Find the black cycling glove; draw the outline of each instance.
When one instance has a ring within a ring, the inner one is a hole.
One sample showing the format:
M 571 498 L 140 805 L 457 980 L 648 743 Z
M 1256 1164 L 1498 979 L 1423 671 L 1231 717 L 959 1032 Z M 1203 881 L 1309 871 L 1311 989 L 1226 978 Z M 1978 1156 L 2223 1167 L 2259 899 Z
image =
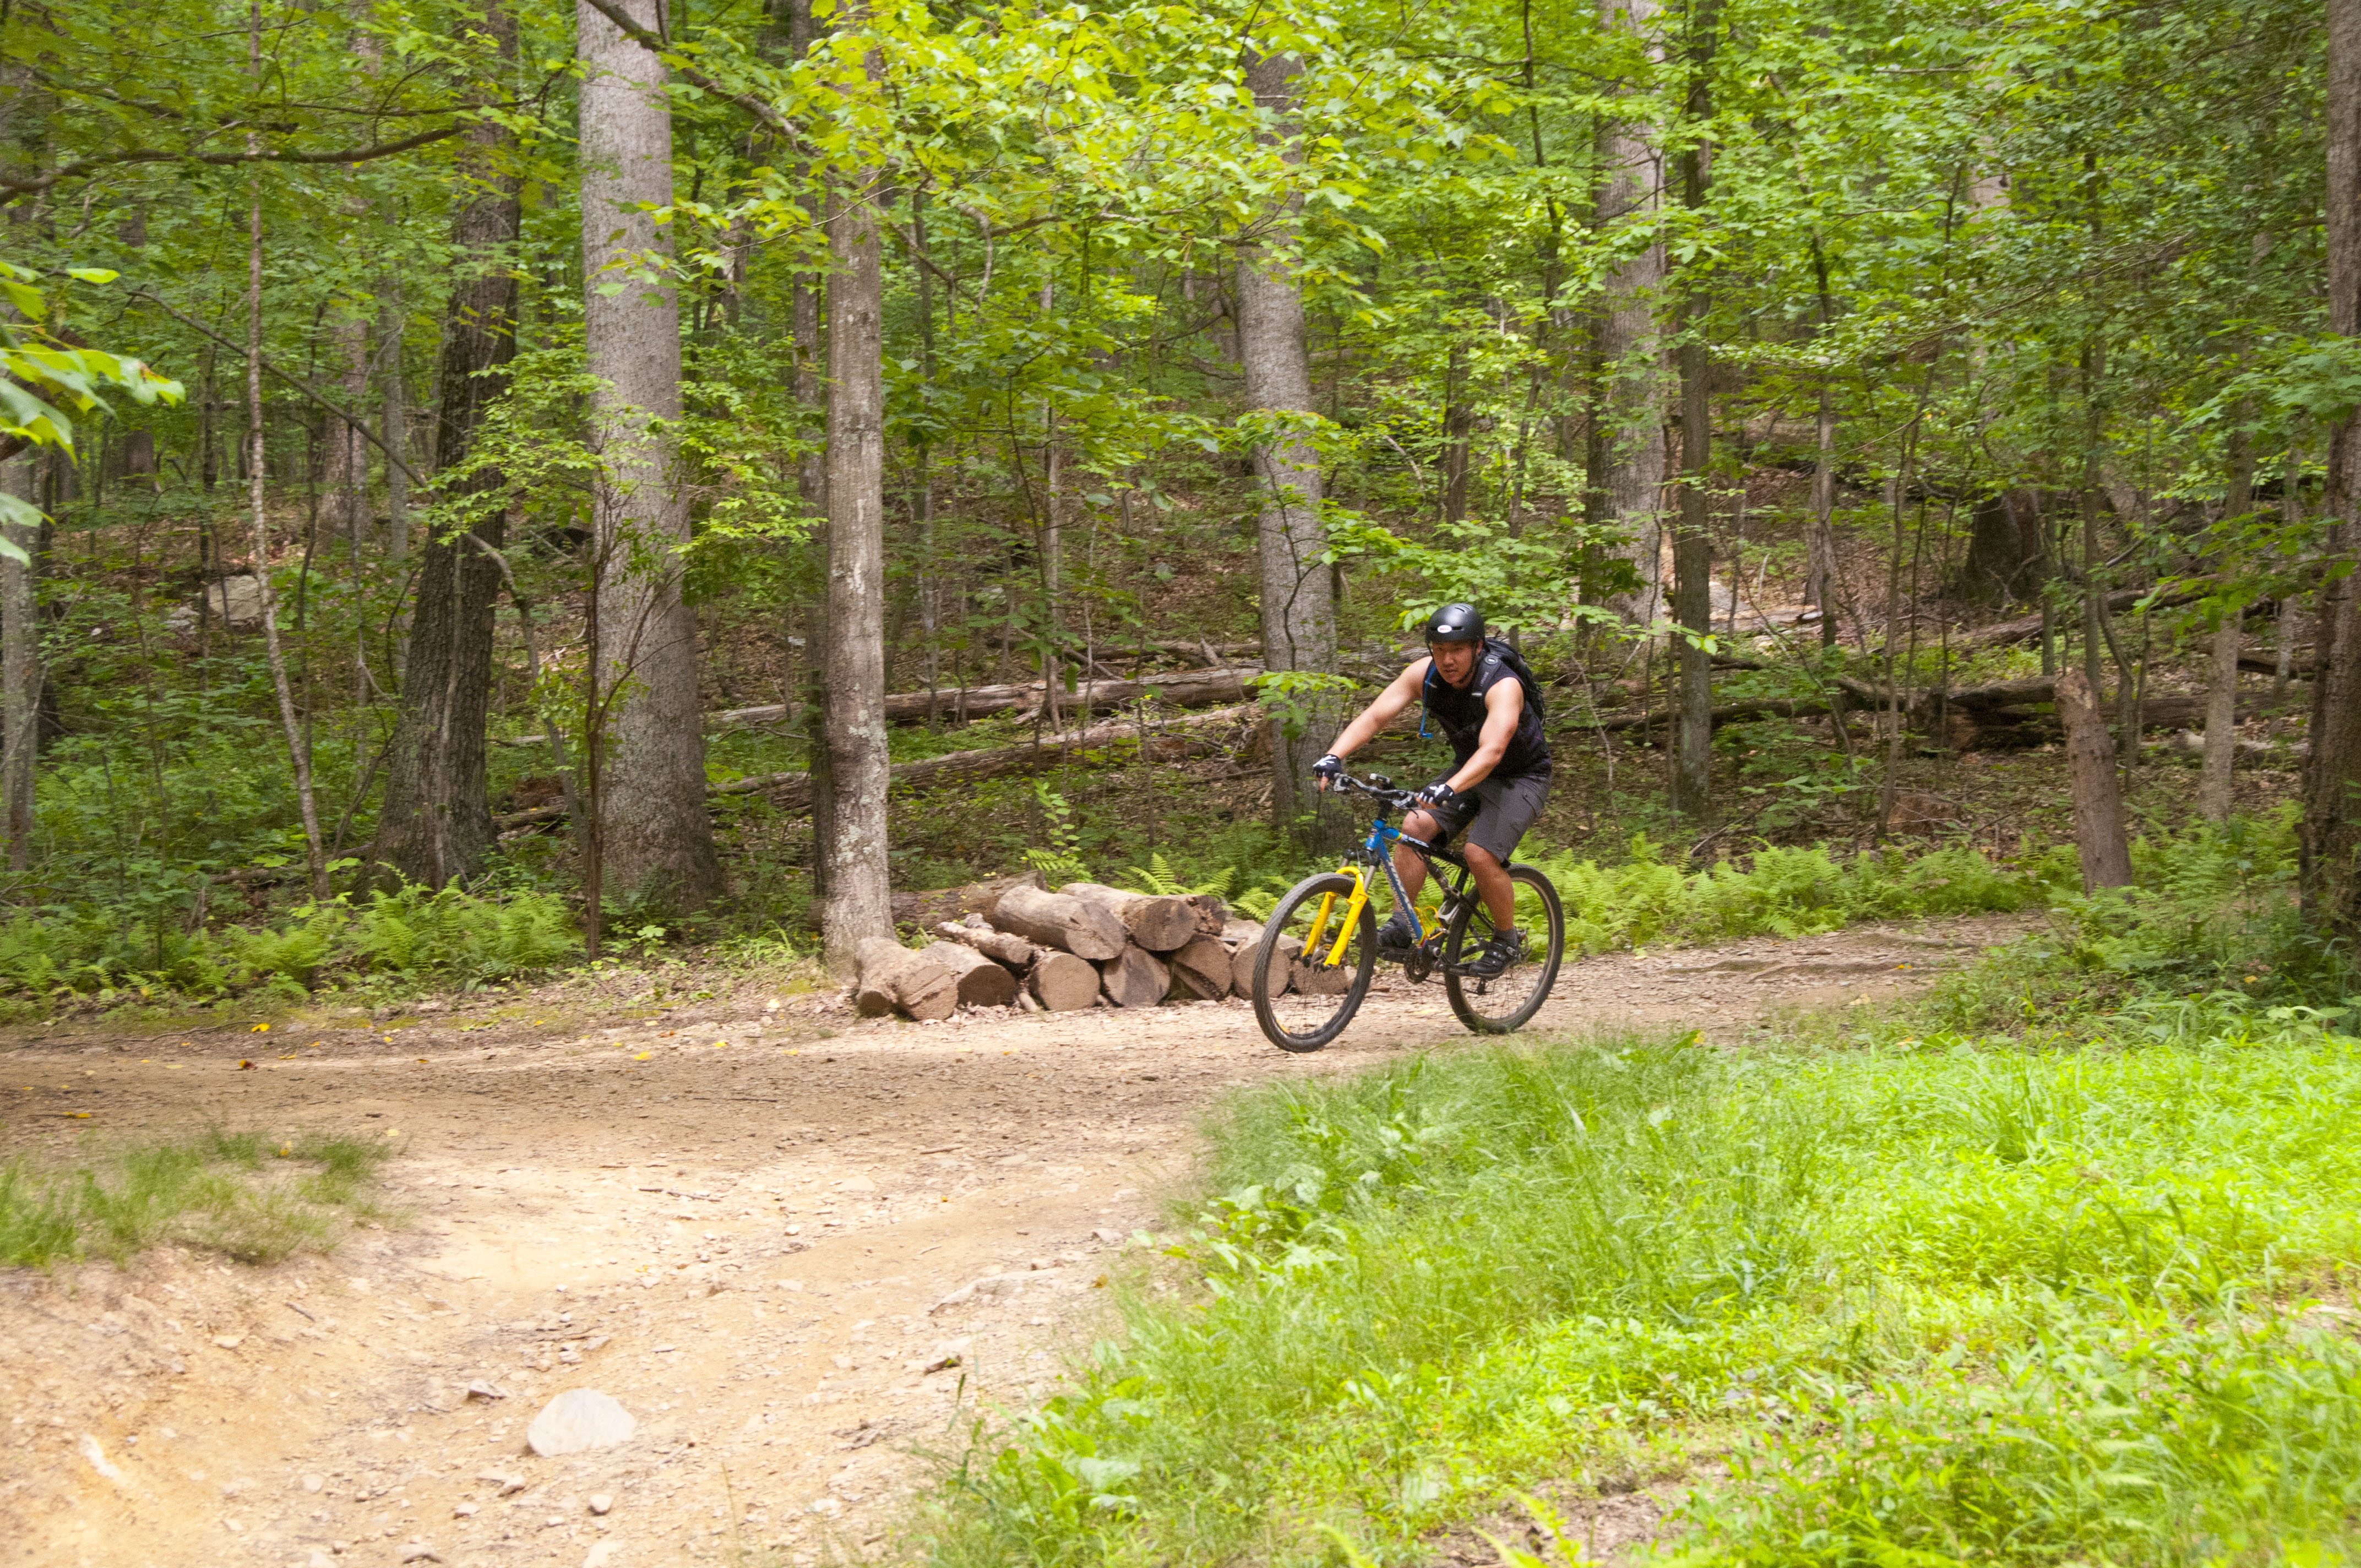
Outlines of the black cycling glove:
M 1444 810 L 1454 809 L 1460 802 L 1460 794 L 1446 782 L 1439 781 L 1426 785 L 1419 791 L 1416 799 L 1422 805 Z
M 1312 766 L 1311 771 L 1316 780 L 1322 781 L 1323 784 L 1332 784 L 1345 773 L 1344 761 L 1333 751 L 1322 756 Z

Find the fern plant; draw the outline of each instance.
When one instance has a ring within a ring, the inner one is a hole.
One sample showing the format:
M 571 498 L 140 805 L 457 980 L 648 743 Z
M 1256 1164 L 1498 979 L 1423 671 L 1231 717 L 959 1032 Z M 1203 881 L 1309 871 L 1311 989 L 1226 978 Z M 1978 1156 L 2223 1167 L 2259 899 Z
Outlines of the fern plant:
M 1226 898 L 1235 879 L 1235 867 L 1224 867 L 1204 882 L 1191 885 L 1184 883 L 1162 852 L 1154 852 L 1147 867 L 1132 866 L 1124 874 L 1125 883 L 1133 890 L 1158 895 L 1206 895 Z
M 1072 807 L 1064 796 L 1043 781 L 1037 781 L 1033 787 L 1042 816 L 1044 845 L 1027 849 L 1023 855 L 1027 864 L 1041 874 L 1049 886 L 1055 887 L 1072 882 L 1093 880 L 1082 858 L 1080 834 L 1074 823 Z

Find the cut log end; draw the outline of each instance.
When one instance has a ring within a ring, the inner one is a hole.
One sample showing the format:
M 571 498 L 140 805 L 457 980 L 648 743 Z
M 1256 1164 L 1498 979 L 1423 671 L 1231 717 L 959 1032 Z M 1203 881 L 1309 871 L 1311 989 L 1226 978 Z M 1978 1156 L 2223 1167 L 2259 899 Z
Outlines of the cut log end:
M 1170 960 L 1171 998 L 1181 1000 L 1218 1000 L 1231 992 L 1235 966 L 1229 950 L 1215 938 L 1201 935 L 1172 954 Z
M 1005 1006 L 1014 1003 L 1019 985 L 1015 976 L 999 963 L 972 948 L 948 940 L 933 943 L 918 956 L 939 962 L 952 972 L 959 1005 Z
M 1093 965 L 1069 953 L 1052 949 L 1042 951 L 1027 978 L 1026 992 L 1042 1009 L 1052 1013 L 1087 1009 L 1098 1000 L 1103 978 Z
M 887 938 L 870 938 L 858 948 L 860 973 L 855 994 L 856 1011 L 870 1017 L 898 1011 L 922 1022 L 950 1017 L 960 1003 L 957 973 L 930 951 L 914 952 Z
M 1169 966 L 1156 955 L 1137 945 L 1127 946 L 1116 958 L 1099 965 L 1104 992 L 1112 1005 L 1133 1008 L 1156 1006 L 1164 1000 L 1170 984 Z

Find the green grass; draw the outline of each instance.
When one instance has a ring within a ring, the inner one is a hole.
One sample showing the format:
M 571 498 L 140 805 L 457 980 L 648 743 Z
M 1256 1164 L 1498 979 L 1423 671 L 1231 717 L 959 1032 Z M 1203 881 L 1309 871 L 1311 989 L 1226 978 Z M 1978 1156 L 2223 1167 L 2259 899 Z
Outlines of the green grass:
M 275 1261 L 299 1251 L 328 1249 L 353 1221 L 382 1214 L 371 1195 L 376 1169 L 393 1151 L 381 1141 L 318 1135 L 290 1138 L 217 1131 L 179 1142 L 120 1147 L 70 1168 L 41 1167 L 21 1157 L 0 1166 L 0 1266 L 46 1267 L 98 1256 L 120 1263 L 147 1247 L 171 1242 L 256 1263 Z
M 1669 1477 L 1692 1484 L 1661 1549 L 1688 1563 L 1807 1564 L 2332 1563 L 2361 1552 L 2361 1358 L 2345 1318 L 2307 1310 L 2314 1296 L 2343 1297 L 2361 1248 L 2361 1041 L 2338 1031 L 2335 988 L 2306 969 L 2279 909 L 2276 866 L 2217 838 L 2177 847 L 2149 896 L 2070 903 L 2053 934 L 1956 979 L 1924 1004 L 1740 1054 L 1683 1039 L 1563 1041 L 1438 1054 L 1345 1079 L 1247 1093 L 1215 1129 L 1206 1195 L 1185 1209 L 1170 1249 L 1124 1292 L 1124 1329 L 1071 1371 L 1074 1394 L 976 1432 L 918 1519 L 917 1545 L 943 1564 L 1420 1562 L 1422 1535 L 1542 1486 L 1572 1498 Z M 2268 968 L 2280 992 L 2257 999 L 2243 980 Z

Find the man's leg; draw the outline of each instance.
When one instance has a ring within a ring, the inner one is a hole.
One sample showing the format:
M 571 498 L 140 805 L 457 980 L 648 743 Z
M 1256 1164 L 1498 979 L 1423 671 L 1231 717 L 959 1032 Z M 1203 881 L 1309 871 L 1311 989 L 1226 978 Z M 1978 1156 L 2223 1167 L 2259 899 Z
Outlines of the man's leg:
M 1465 845 L 1462 851 L 1477 887 L 1496 930 L 1504 931 L 1514 926 L 1513 883 L 1502 861 L 1489 851 L 1471 842 Z
M 1426 873 L 1425 861 L 1405 845 L 1397 843 L 1392 852 L 1393 866 L 1409 900 L 1413 903 L 1422 887 Z M 1432 815 L 1422 810 L 1411 811 L 1405 818 L 1402 830 L 1408 835 L 1426 842 L 1432 842 L 1440 826 Z
M 1506 865 L 1545 802 L 1549 786 L 1545 779 L 1521 778 L 1478 785 L 1481 810 L 1468 829 L 1461 849 L 1496 931 L 1512 929 L 1515 919 L 1513 883 Z

